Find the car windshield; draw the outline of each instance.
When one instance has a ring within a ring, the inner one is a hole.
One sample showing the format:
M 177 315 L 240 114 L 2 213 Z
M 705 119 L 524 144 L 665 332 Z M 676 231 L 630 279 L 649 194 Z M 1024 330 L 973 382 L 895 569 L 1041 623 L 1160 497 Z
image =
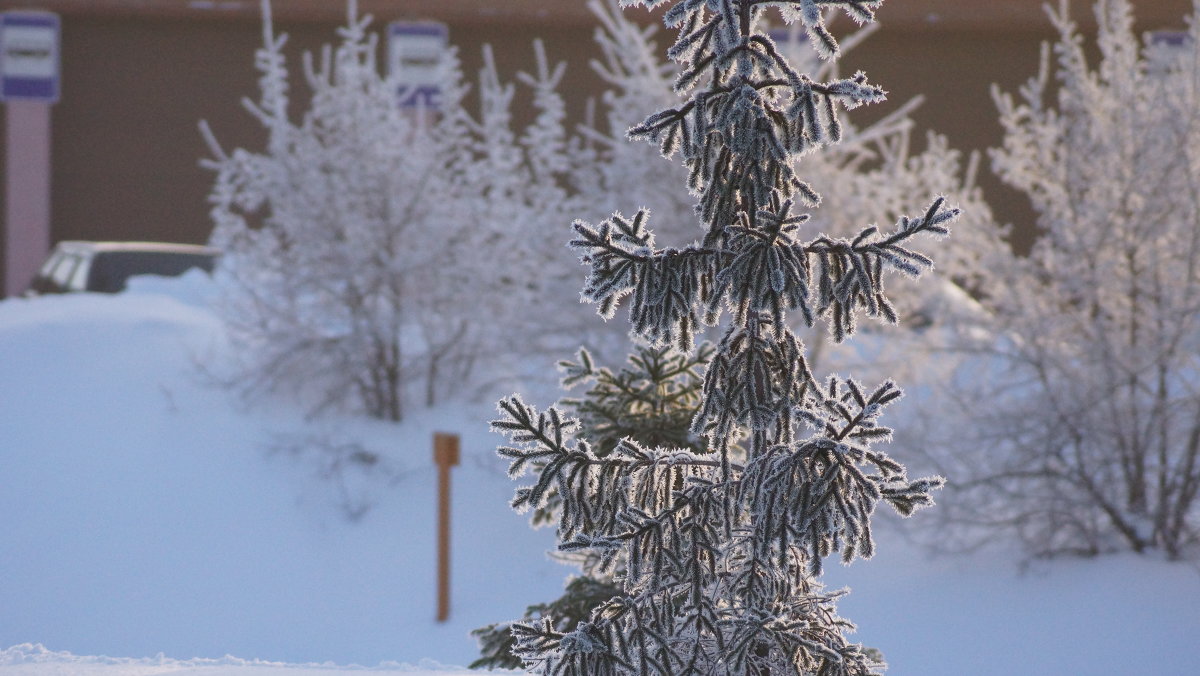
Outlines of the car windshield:
M 214 266 L 214 258 L 211 254 L 152 251 L 111 251 L 97 253 L 94 258 L 88 288 L 93 291 L 115 293 L 123 290 L 128 278 L 135 275 L 150 274 L 168 276 L 177 276 L 196 266 L 210 273 Z

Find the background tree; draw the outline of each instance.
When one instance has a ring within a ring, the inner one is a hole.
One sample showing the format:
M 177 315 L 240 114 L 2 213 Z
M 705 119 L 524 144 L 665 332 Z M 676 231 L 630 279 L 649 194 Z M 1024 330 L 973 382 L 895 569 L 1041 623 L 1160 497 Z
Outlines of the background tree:
M 1031 555 L 1094 554 L 1117 549 L 1162 550 L 1170 558 L 1184 557 L 1200 536 L 1196 498 L 1200 485 L 1200 165 L 1200 16 L 1193 12 L 1189 36 L 1179 45 L 1139 43 L 1128 0 L 1101 0 L 1096 4 L 1098 60 L 1089 65 L 1088 51 L 1063 2 L 1050 16 L 1059 34 L 1053 64 L 1046 49 L 1040 72 L 1014 96 L 995 92 L 1006 139 L 992 155 L 996 172 L 1032 200 L 1042 233 L 1028 258 L 1011 257 L 991 269 L 986 303 L 996 340 L 963 339 L 958 346 L 976 352 L 952 397 L 969 422 L 953 432 L 957 447 L 940 453 L 941 467 L 961 478 L 947 512 L 972 540 L 991 536 L 997 527 L 1018 536 Z
M 517 655 L 535 672 L 570 674 L 868 674 L 875 666 L 862 647 L 846 641 L 849 623 L 835 616 L 835 594 L 823 592 L 818 580 L 824 557 L 838 551 L 845 562 L 874 553 L 869 517 L 880 500 L 907 514 L 928 503 L 940 479 L 908 480 L 902 466 L 872 446 L 890 436 L 877 417 L 901 393 L 891 381 L 869 390 L 848 379 L 816 380 L 786 316 L 795 310 L 808 325 L 824 318 L 838 341 L 853 333 L 858 312 L 895 322 L 895 308 L 883 293 L 884 269 L 918 273 L 930 260 L 904 246 L 918 233 L 942 234 L 955 212 L 936 199 L 920 218 L 902 218 L 891 234 L 869 226 L 852 239 L 798 236 L 806 216 L 792 213 L 797 200 L 814 207 L 820 196 L 795 174 L 794 159 L 842 137 L 836 109 L 883 100 L 883 92 L 861 75 L 819 83 L 792 68 L 759 23 L 768 4 L 779 8 L 786 22 L 802 22 L 817 51 L 830 58 L 838 51 L 815 0 L 764 3 L 747 0 L 629 0 L 625 5 L 668 6 L 666 22 L 680 31 L 670 56 L 683 66 L 673 87 L 689 98 L 652 115 L 629 133 L 657 144 L 665 155 L 681 153 L 704 233 L 702 240 L 682 249 L 656 247 L 644 210 L 627 219 L 617 214 L 596 226 L 577 220 L 575 246 L 592 269 L 583 294 L 608 318 L 627 295 L 634 335 L 653 345 L 672 345 L 687 353 L 702 323 L 715 326 L 730 311 L 705 378 L 692 432 L 704 439 L 705 453 L 670 447 L 650 448 L 626 438 L 601 457 L 593 441 L 578 435 L 579 423 L 553 407 L 540 414 L 515 396 L 502 401 L 494 429 L 509 434 L 514 445 L 500 449 L 515 473 L 544 462 L 533 486 L 517 491 L 515 508 L 538 508 L 555 487 L 561 500 L 559 533 L 566 551 L 591 551 L 607 566 L 623 560 L 622 591 L 569 631 L 557 629 L 552 619 L 513 626 Z M 827 2 L 866 22 L 879 2 Z
M 337 408 L 400 421 L 410 387 L 423 382 L 421 396 L 427 404 L 467 381 L 479 353 L 512 354 L 510 310 L 535 299 L 564 306 L 558 317 L 572 314 L 560 297 L 569 266 L 540 250 L 542 240 L 528 235 L 568 212 L 566 191 L 553 189 L 556 176 L 565 172 L 561 103 L 554 89 L 563 72 L 549 67 L 539 46 L 537 72 L 522 78 L 533 90 L 536 121 L 523 131 L 514 129 L 509 112 L 514 86 L 500 81 L 488 52 L 477 86 L 481 112 L 475 117 L 464 108 L 466 86 L 452 50 L 441 64 L 441 107 L 436 111 L 399 108 L 396 82 L 379 72 L 376 35 L 367 30 L 369 17 L 359 19 L 352 1 L 339 43 L 304 59 L 303 75 L 308 96 L 298 121 L 291 118 L 291 78 L 283 53 L 286 36 L 275 36 L 264 0 L 264 44 L 255 57 L 260 74 L 260 100 L 245 105 L 266 129 L 267 141 L 263 151 L 223 150 L 206 126 L 201 125 L 214 156 L 203 164 L 216 172 L 212 193 L 213 243 L 227 253 L 221 267 L 222 316 L 243 359 L 230 380 L 249 394 L 270 389 L 298 395 L 314 413 Z M 547 275 L 535 282 L 511 274 L 516 265 L 536 260 Z

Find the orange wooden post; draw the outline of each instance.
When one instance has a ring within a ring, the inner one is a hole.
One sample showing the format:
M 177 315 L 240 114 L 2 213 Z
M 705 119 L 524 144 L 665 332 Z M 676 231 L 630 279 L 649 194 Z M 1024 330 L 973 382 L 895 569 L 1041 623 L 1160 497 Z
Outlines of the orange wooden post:
M 436 621 L 441 622 L 448 620 L 450 605 L 450 518 L 451 514 L 450 467 L 459 464 L 460 442 L 458 435 L 438 432 L 434 434 L 434 461 L 438 468 L 437 578 L 437 610 Z

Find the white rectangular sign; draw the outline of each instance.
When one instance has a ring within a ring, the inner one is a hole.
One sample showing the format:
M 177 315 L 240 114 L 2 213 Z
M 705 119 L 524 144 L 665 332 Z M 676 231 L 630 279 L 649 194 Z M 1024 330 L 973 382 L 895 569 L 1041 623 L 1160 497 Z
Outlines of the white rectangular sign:
M 399 104 L 403 107 L 422 106 L 435 109 L 439 106 L 441 89 L 439 79 L 442 75 L 441 65 L 448 48 L 448 30 L 445 25 L 433 22 L 392 22 L 388 28 L 388 73 L 398 84 Z
M 59 99 L 59 64 L 60 28 L 58 16 L 47 12 L 14 12 L 0 13 L 0 100 L 29 100 L 53 102 Z
M 55 55 L 56 36 L 53 29 L 42 27 L 14 26 L 5 28 L 3 38 L 3 72 L 6 77 L 53 79 L 57 74 L 57 65 Z
M 1162 45 L 1181 48 L 1187 45 L 1189 34 L 1184 31 L 1173 31 L 1159 30 L 1150 33 L 1150 44 L 1155 45 Z

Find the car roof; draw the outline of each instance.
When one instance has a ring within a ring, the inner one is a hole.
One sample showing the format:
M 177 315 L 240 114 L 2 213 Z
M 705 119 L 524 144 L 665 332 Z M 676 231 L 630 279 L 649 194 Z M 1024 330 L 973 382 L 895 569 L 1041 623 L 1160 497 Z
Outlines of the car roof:
M 218 249 L 202 245 L 175 243 L 132 241 L 96 241 L 67 240 L 57 243 L 57 249 L 64 251 L 123 252 L 158 252 L 218 255 L 222 252 Z

